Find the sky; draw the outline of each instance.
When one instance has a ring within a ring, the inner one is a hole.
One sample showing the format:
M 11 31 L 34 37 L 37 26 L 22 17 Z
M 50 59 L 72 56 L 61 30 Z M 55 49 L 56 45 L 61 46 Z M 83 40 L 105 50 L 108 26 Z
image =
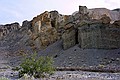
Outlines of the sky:
M 120 8 L 120 0 L 0 0 L 0 24 L 6 24 L 15 22 L 19 22 L 21 25 L 24 20 L 32 20 L 32 18 L 44 12 L 45 11 L 57 10 L 59 13 L 64 14 L 71 14 L 76 11 L 78 11 L 79 7 L 79 5 L 83 6 L 87 6 L 89 9 L 94 8 L 106 8 L 111 9 L 111 10 L 116 8 Z

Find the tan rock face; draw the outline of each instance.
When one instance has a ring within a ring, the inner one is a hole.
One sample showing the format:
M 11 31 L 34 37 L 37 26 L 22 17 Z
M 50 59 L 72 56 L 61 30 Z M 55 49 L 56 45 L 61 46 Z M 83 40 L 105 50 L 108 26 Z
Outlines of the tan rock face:
M 50 15 L 48 11 L 45 11 L 45 12 L 41 14 L 36 17 L 34 17 L 32 21 L 32 25 L 34 26 L 34 25 L 37 21 L 41 21 L 48 22 L 49 20 Z
M 79 12 L 77 12 L 73 15 L 60 15 L 57 11 L 45 12 L 42 14 L 33 19 L 33 25 L 35 32 L 36 36 L 37 34 L 37 38 L 35 37 L 36 44 L 40 44 L 40 48 L 44 48 L 56 41 L 61 36 L 62 36 L 63 44 L 63 49 L 67 49 L 71 47 L 72 47 L 78 43 L 81 48 L 95 48 L 100 49 L 98 48 L 106 49 L 119 48 L 120 42 L 119 43 L 120 36 L 119 38 L 120 32 L 118 28 L 120 27 L 120 13 L 117 11 L 113 11 L 103 8 L 90 9 L 90 10 L 85 6 L 79 6 Z M 111 22 L 114 22 L 112 25 Z M 118 21 L 115 21 L 116 20 Z M 39 40 L 39 43 L 38 42 Z
M 112 21 L 120 20 L 120 12 L 116 11 L 112 11 L 108 9 L 104 8 L 96 8 L 94 9 L 89 9 L 89 16 L 93 19 L 101 19 L 102 17 L 102 15 L 104 15 L 108 16 L 111 20 Z
M 41 29 L 43 27 L 47 26 L 51 27 L 50 13 L 46 11 L 45 12 L 41 14 L 36 17 L 34 17 L 32 21 L 32 25 L 34 29 L 34 31 L 38 33 Z
M 42 48 L 43 47 L 47 47 L 48 45 L 53 43 L 58 40 L 58 35 L 56 29 L 52 27 L 51 28 L 50 27 L 42 29 L 39 35 L 41 43 Z
M 58 35 L 57 29 L 60 27 L 58 27 L 59 15 L 57 11 L 47 12 L 47 11 L 43 13 L 42 14 L 34 18 L 33 17 L 32 23 L 34 30 L 34 34 L 33 32 L 34 36 L 37 35 L 37 37 L 35 41 L 37 42 L 35 43 L 38 47 L 38 43 L 39 44 L 39 48 L 45 48 L 49 45 L 53 43 L 57 40 L 58 40 L 59 36 Z M 38 42 L 39 40 L 39 43 Z
M 120 11 L 116 10 L 112 11 L 104 8 L 92 9 L 88 10 L 86 6 L 79 6 L 79 11 L 75 13 L 72 15 L 62 15 L 60 14 L 56 11 L 52 11 L 50 12 L 46 11 L 36 17 L 34 17 L 32 21 L 24 21 L 21 29 L 18 24 L 14 23 L 16 24 L 0 25 L 4 27 L 0 27 L 0 36 L 3 36 L 7 34 L 11 31 L 12 31 L 16 30 L 20 28 L 20 30 L 19 31 L 23 34 L 21 35 L 26 35 L 25 39 L 23 40 L 28 40 L 28 44 L 34 49 L 40 49 L 40 50 L 45 48 L 49 45 L 53 43 L 59 39 L 62 39 L 63 41 L 63 49 L 68 49 L 79 43 L 79 46 L 82 48 L 100 48 L 107 49 L 116 48 L 120 48 L 119 44 L 120 39 L 119 35 L 120 35 L 119 27 L 120 29 Z M 113 24 L 110 23 L 113 22 Z M 118 21 L 115 21 L 116 20 Z

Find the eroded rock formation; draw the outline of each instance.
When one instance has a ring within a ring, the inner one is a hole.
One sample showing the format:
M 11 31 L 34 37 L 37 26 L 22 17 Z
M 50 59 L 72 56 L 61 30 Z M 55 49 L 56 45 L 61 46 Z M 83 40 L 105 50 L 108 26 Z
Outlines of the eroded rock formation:
M 120 48 L 120 41 L 119 43 L 120 35 L 119 37 L 120 33 L 120 28 L 113 27 L 110 23 L 109 25 L 98 22 L 93 23 L 92 21 L 92 23 L 88 23 L 84 25 L 83 26 L 78 28 L 79 32 L 79 37 L 78 35 L 79 39 L 78 37 L 79 42 L 79 46 L 82 48 L 95 48 L 100 49 L 98 48 L 105 49 Z
M 37 45 L 39 44 L 39 48 L 45 48 L 50 44 L 51 44 L 59 39 L 58 32 L 57 33 L 58 24 L 59 18 L 58 20 L 59 16 L 59 15 L 57 11 L 48 12 L 46 10 L 45 12 L 41 14 L 34 18 L 33 18 L 32 22 L 33 32 L 33 36 L 31 36 L 35 39 L 32 39 L 36 42 L 38 42 L 34 44 Z
M 100 48 L 105 49 L 120 48 L 120 13 L 119 9 L 113 10 L 114 11 L 103 8 L 95 9 L 87 9 L 87 7 L 85 6 L 79 6 L 79 11 L 71 15 L 64 15 L 60 14 L 56 11 L 52 11 L 50 12 L 46 11 L 38 16 L 33 18 L 31 21 L 27 21 L 27 20 L 23 22 L 22 26 L 21 26 L 17 23 L 9 24 L 5 25 L 1 25 L 0 30 L 0 38 L 4 36 L 5 36 L 11 32 L 13 32 L 12 34 L 14 34 L 14 31 L 17 30 L 18 30 L 19 34 L 15 33 L 18 36 L 20 36 L 22 44 L 24 44 L 31 47 L 32 49 L 36 49 L 41 50 L 46 48 L 46 47 L 60 39 L 62 39 L 63 44 L 63 49 L 69 49 L 69 48 L 74 46 L 77 44 L 79 44 L 80 48 Z
M 103 9 L 101 10 L 100 8 L 101 12 L 100 14 L 99 10 L 97 13 L 95 8 L 95 12 L 94 9 L 92 13 L 94 13 L 91 18 L 90 11 L 86 8 L 88 7 L 83 6 L 79 6 L 79 12 L 73 15 L 75 16 L 72 17 L 75 17 L 72 23 L 69 23 L 68 22 L 67 27 L 69 28 L 72 26 L 68 26 L 69 25 L 70 25 L 74 26 L 75 30 L 75 32 L 73 28 L 71 32 L 71 29 L 67 29 L 63 35 L 63 48 L 66 49 L 67 49 L 74 46 L 77 43 L 79 43 L 80 48 L 95 48 L 100 49 L 98 48 L 107 49 L 120 48 L 120 44 L 119 40 L 120 38 L 119 34 L 120 36 L 119 20 L 114 22 L 112 25 L 111 22 L 112 21 L 116 19 L 117 20 L 118 18 L 113 19 L 110 14 L 111 14 L 108 9 L 106 13 L 106 8 L 105 10 Z M 119 16 L 120 14 L 116 15 Z M 77 15 L 77 19 L 76 17 Z M 68 32 L 69 30 L 69 34 Z
M 93 19 L 98 19 L 102 18 L 102 14 L 103 16 L 104 14 L 108 16 L 108 18 L 109 16 L 112 21 L 120 20 L 120 12 L 116 10 L 112 10 L 114 11 L 104 8 L 94 8 L 96 9 L 91 9 L 89 10 L 89 14 L 92 18 Z
M 0 25 L 0 39 L 4 37 L 11 32 L 15 31 L 16 30 L 20 29 L 20 27 L 19 23 L 11 23 L 13 24 Z

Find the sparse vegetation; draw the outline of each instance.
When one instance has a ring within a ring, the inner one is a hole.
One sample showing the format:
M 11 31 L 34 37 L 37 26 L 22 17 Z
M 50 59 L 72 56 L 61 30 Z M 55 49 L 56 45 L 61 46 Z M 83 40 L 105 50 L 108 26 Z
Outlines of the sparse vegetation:
M 4 77 L 0 77 L 0 80 L 9 80 L 9 79 Z
M 53 63 L 53 59 L 51 57 L 45 56 L 44 57 L 42 56 L 38 57 L 36 53 L 35 53 L 29 57 L 26 57 L 24 61 L 21 63 L 20 68 L 21 68 L 19 74 L 20 78 L 21 77 L 25 74 L 27 74 L 31 76 L 34 76 L 36 78 L 45 77 L 47 73 L 48 75 L 49 73 L 49 75 L 53 73 L 55 69 L 54 70 Z

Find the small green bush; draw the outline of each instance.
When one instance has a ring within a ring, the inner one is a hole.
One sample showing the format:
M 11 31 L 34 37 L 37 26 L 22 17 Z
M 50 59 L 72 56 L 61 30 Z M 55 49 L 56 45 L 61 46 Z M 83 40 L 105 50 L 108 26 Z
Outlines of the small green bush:
M 53 73 L 55 69 L 53 66 L 53 59 L 50 57 L 46 56 L 42 57 L 44 56 L 37 57 L 37 54 L 34 54 L 29 57 L 26 57 L 24 61 L 22 62 L 20 66 L 21 68 L 21 70 L 19 72 L 19 76 L 21 77 L 25 74 L 27 74 L 31 76 L 34 76 L 36 78 L 45 77 L 46 74 L 50 74 L 49 75 Z

